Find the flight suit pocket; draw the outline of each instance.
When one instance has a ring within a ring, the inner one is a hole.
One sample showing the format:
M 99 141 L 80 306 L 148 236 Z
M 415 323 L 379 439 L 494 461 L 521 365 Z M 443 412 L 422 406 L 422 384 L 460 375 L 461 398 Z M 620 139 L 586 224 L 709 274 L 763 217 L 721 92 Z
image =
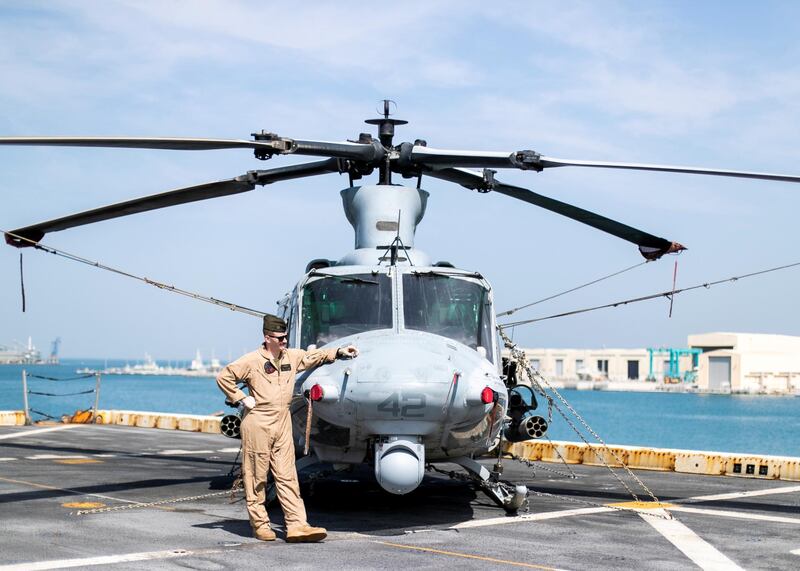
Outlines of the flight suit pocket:
M 271 446 L 270 438 L 272 432 L 268 421 L 263 416 L 256 412 L 251 412 L 245 416 L 242 421 L 240 430 L 241 434 L 243 451 L 257 453 L 269 453 Z

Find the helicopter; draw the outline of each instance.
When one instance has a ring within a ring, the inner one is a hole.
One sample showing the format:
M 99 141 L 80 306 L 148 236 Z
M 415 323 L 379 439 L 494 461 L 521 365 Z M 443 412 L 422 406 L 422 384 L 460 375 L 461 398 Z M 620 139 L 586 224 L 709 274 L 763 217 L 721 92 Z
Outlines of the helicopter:
M 680 166 L 553 158 L 531 150 L 507 151 L 446 150 L 429 147 L 424 139 L 395 144 L 395 128 L 409 122 L 393 117 L 389 100 L 384 100 L 382 116 L 365 122 L 377 128 L 377 137 L 361 132 L 356 139 L 337 142 L 288 138 L 264 130 L 252 134 L 252 140 L 151 137 L 0 137 L 0 145 L 35 145 L 204 151 L 222 149 L 248 149 L 261 161 L 284 155 L 323 157 L 318 161 L 263 170 L 252 170 L 230 179 L 186 187 L 102 207 L 27 226 L 5 233 L 6 243 L 17 248 L 35 247 L 48 233 L 166 207 L 251 191 L 258 186 L 332 173 L 348 175 L 350 185 L 341 192 L 344 212 L 355 233 L 354 249 L 337 260 L 313 259 L 293 289 L 278 304 L 278 314 L 288 322 L 289 347 L 313 349 L 352 344 L 360 349 L 357 360 L 337 362 L 298 377 L 291 409 L 294 439 L 309 454 L 298 457 L 298 471 L 317 465 L 351 466 L 370 465 L 380 486 L 392 494 L 408 494 L 420 485 L 427 466 L 442 463 L 458 464 L 500 506 L 513 513 L 525 502 L 527 487 L 506 482 L 474 459 L 496 448 L 501 439 L 516 442 L 542 437 L 548 429 L 530 385 L 503 366 L 492 287 L 478 271 L 457 268 L 447 261 L 435 261 L 415 244 L 415 233 L 424 216 L 429 195 L 422 187 L 423 177 L 433 177 L 481 193 L 495 192 L 543 208 L 635 244 L 644 259 L 654 260 L 686 249 L 681 243 L 662 238 L 593 212 L 496 179 L 498 168 L 538 172 L 557 167 L 575 167 L 657 171 L 800 183 L 800 176 Z M 222 433 L 236 438 L 240 416 L 229 415 L 222 420 Z M 377 171 L 377 184 L 356 183 Z M 395 184 L 394 174 L 417 184 Z

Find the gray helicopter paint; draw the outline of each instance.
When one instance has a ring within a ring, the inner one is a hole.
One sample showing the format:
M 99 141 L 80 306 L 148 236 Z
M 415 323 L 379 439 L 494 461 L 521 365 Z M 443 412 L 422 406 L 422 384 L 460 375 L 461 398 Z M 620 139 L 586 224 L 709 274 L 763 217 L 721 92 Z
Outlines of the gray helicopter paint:
M 446 460 L 484 452 L 493 444 L 502 425 L 507 405 L 507 393 L 497 364 L 490 362 L 482 352 L 451 339 L 424 331 L 408 330 L 404 327 L 401 284 L 403 274 L 414 272 L 441 272 L 443 268 L 336 266 L 324 270 L 332 275 L 349 275 L 377 272 L 389 274 L 392 280 L 394 301 L 392 328 L 365 332 L 337 339 L 323 347 L 353 344 L 359 348 L 359 357 L 351 361 L 339 361 L 299 377 L 293 409 L 293 424 L 298 444 L 304 443 L 306 410 L 303 394 L 317 384 L 323 388 L 324 398 L 313 404 L 312 447 L 319 460 L 336 463 L 361 463 L 369 458 L 369 446 L 375 446 L 376 475 L 387 490 L 396 493 L 405 493 L 414 489 L 419 482 L 414 478 L 404 480 L 397 476 L 397 470 L 410 476 L 417 472 L 407 467 L 411 458 L 422 469 L 425 462 Z M 302 300 L 302 286 L 325 277 L 310 275 L 295 289 L 294 298 L 286 306 L 294 317 L 290 334 L 294 344 L 298 343 L 302 324 L 297 317 Z M 419 445 L 409 457 L 383 456 L 386 443 L 399 439 Z M 340 439 L 333 444 L 320 441 L 321 421 L 340 429 Z M 492 294 L 487 283 L 468 272 L 448 268 L 446 272 L 454 278 L 482 284 Z M 498 396 L 497 406 L 481 402 L 481 390 L 490 387 Z M 490 355 L 499 356 L 497 345 L 491 348 Z M 393 464 L 385 466 L 380 462 L 383 457 Z
M 405 328 L 402 277 L 410 273 L 431 273 L 478 284 L 486 290 L 488 303 L 493 308 L 491 285 L 472 271 L 430 266 L 428 256 L 413 247 L 415 230 L 424 215 L 428 193 L 423 190 L 399 186 L 375 185 L 344 189 L 341 194 L 346 214 L 355 231 L 355 250 L 343 257 L 336 265 L 307 273 L 292 291 L 278 304 L 289 325 L 290 344 L 297 348 L 301 343 L 303 288 L 313 282 L 335 276 L 384 274 L 390 278 L 392 297 L 392 327 L 363 332 L 335 339 L 319 348 L 354 344 L 360 353 L 355 360 L 337 362 L 299 376 L 291 411 L 297 446 L 304 446 L 307 408 L 304 396 L 315 384 L 323 387 L 323 399 L 314 403 L 310 445 L 318 460 L 340 464 L 375 463 L 376 478 L 391 493 L 408 493 L 419 485 L 426 462 L 446 460 L 483 453 L 494 444 L 505 418 L 508 395 L 500 374 L 498 338 L 491 336 L 491 347 L 473 349 L 455 340 L 429 332 Z M 398 236 L 404 248 L 399 251 L 396 266 L 389 265 L 388 247 Z M 483 404 L 480 393 L 488 386 L 497 394 L 497 403 Z M 489 311 L 492 331 L 496 325 L 494 311 Z
M 336 395 L 314 404 L 314 414 L 334 425 L 348 427 L 357 440 L 379 435 L 412 434 L 421 436 L 437 449 L 442 448 L 442 438 L 453 426 L 459 428 L 483 426 L 493 406 L 481 403 L 480 393 L 487 386 L 499 393 L 505 393 L 504 386 L 493 364 L 480 356 L 477 351 L 453 341 L 430 333 L 377 331 L 341 338 L 330 345 L 335 346 L 351 343 L 359 347 L 359 357 L 351 361 L 341 361 L 308 374 L 299 383 L 299 394 L 319 383 L 327 394 Z M 474 437 L 486 439 L 485 430 Z
M 341 337 L 320 347 L 356 345 L 360 356 L 352 361 L 339 361 L 298 377 L 291 413 L 295 441 L 299 449 L 304 448 L 308 410 L 304 396 L 315 384 L 323 387 L 323 399 L 314 403 L 309 442 L 313 459 L 338 464 L 373 463 L 379 485 L 391 493 L 404 494 L 414 490 L 421 481 L 426 463 L 454 461 L 469 469 L 468 457 L 483 454 L 496 443 L 507 412 L 508 394 L 501 376 L 498 336 L 489 335 L 489 347 L 470 347 L 447 337 L 405 327 L 403 276 L 409 274 L 432 274 L 477 284 L 485 290 L 491 331 L 496 330 L 492 288 L 478 273 L 447 267 L 429 266 L 428 256 L 413 247 L 416 227 L 423 217 L 428 194 L 424 190 L 394 186 L 378 185 L 348 188 L 342 192 L 344 207 L 356 233 L 355 250 L 333 265 L 308 272 L 289 295 L 279 302 L 280 313 L 289 321 L 290 346 L 301 346 L 303 290 L 307 285 L 336 276 L 389 276 L 392 296 L 392 326 Z M 389 247 L 398 237 L 402 245 L 394 265 L 390 265 Z M 483 404 L 480 393 L 488 386 L 496 393 L 496 403 Z
M 367 185 L 344 189 L 341 193 L 345 213 L 355 232 L 355 250 L 344 257 L 338 262 L 338 266 L 357 265 L 372 265 L 381 262 L 390 244 L 398 237 L 407 250 L 399 255 L 398 264 L 423 266 L 430 265 L 429 257 L 420 250 L 413 250 L 415 231 L 424 216 L 429 193 L 421 189 L 390 185 Z
M 313 404 L 312 447 L 320 460 L 337 463 L 361 463 L 368 457 L 367 445 L 400 436 L 421 443 L 418 461 L 421 467 L 427 461 L 440 461 L 486 451 L 496 438 L 505 415 L 507 401 L 506 390 L 495 366 L 474 350 L 457 342 L 424 332 L 396 332 L 384 330 L 369 332 L 339 339 L 330 345 L 355 344 L 360 350 L 359 358 L 351 361 L 340 361 L 309 373 L 299 380 L 293 417 L 298 443 L 304 441 L 306 408 L 301 395 L 318 383 L 326 396 Z M 320 433 L 320 421 L 347 429 L 346 441 L 337 446 L 315 444 L 316 435 Z M 498 394 L 497 410 L 492 414 L 495 405 L 481 402 L 481 391 L 488 386 Z

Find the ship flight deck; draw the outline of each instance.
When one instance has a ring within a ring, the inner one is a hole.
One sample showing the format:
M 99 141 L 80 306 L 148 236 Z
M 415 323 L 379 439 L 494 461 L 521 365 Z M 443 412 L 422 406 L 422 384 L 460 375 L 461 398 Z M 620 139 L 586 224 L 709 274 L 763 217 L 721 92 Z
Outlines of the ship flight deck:
M 267 564 L 284 568 L 404 568 L 437 569 L 453 564 L 461 568 L 596 569 L 642 568 L 655 569 L 770 569 L 800 567 L 800 482 L 636 470 L 636 474 L 655 492 L 661 504 L 633 503 L 631 496 L 606 468 L 580 465 L 569 466 L 578 478 L 569 478 L 563 465 L 535 462 L 532 468 L 506 460 L 504 478 L 530 487 L 530 511 L 511 518 L 468 482 L 429 472 L 420 488 L 407 496 L 392 496 L 382 491 L 367 472 L 343 473 L 318 481 L 304 491 L 310 522 L 329 528 L 329 538 L 321 544 L 286 544 L 280 508 L 273 506 L 269 510 L 280 539 L 266 544 L 251 537 L 241 492 L 231 499 L 229 472 L 238 452 L 238 442 L 215 434 L 97 425 L 0 426 L 0 570 L 82 568 L 112 565 L 117 569 L 208 569 L 253 568 Z

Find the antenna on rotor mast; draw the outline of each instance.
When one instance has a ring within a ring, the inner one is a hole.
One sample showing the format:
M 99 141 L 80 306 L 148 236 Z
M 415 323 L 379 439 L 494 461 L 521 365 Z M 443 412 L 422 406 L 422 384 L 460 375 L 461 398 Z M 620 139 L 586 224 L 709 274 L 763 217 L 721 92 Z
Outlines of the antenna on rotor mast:
M 398 251 L 401 250 L 405 255 L 405 260 L 407 260 L 412 267 L 414 265 L 409 254 L 409 249 L 404 244 L 400 235 L 400 227 L 402 210 L 398 210 L 397 227 L 396 235 L 389 247 L 390 257 L 390 266 L 396 266 L 398 261 Z
M 409 122 L 405 120 L 395 119 L 390 118 L 392 105 L 396 108 L 396 103 L 388 99 L 383 99 L 383 118 L 369 119 L 365 121 L 368 124 L 379 126 L 379 140 L 387 152 L 385 160 L 379 167 L 380 177 L 379 184 L 384 185 L 391 185 L 390 155 L 389 151 L 392 149 L 392 144 L 396 125 L 403 125 Z

